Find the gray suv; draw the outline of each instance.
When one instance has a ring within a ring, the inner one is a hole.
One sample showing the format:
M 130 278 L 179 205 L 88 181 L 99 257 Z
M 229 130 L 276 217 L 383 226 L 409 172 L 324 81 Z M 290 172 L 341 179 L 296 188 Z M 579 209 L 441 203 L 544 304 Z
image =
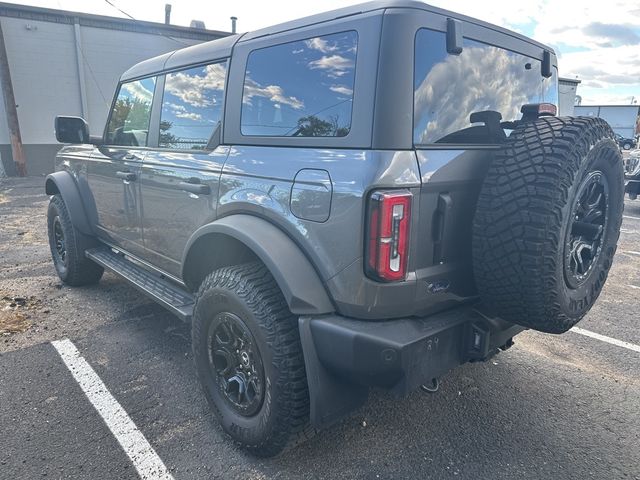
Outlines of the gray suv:
M 402 396 L 419 387 L 434 391 L 439 377 L 461 363 L 484 360 L 512 345 L 513 337 L 526 328 L 558 334 L 568 330 L 588 312 L 603 287 L 615 253 L 622 216 L 624 183 L 621 156 L 610 127 L 599 118 L 556 118 L 558 95 L 556 56 L 550 48 L 510 31 L 421 3 L 405 0 L 372 2 L 186 48 L 142 62 L 122 74 L 103 135 L 93 137 L 81 117 L 57 117 L 55 126 L 58 141 L 69 144 L 56 156 L 56 172 L 47 177 L 49 241 L 57 275 L 70 286 L 97 283 L 105 268 L 118 274 L 191 325 L 195 366 L 207 399 L 226 433 L 257 455 L 271 456 L 363 405 L 371 387 L 382 387 Z

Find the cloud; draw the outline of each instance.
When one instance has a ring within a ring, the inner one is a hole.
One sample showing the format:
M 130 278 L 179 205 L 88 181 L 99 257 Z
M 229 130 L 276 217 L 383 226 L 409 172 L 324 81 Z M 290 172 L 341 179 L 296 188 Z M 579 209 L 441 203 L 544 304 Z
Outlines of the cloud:
M 562 55 L 559 67 L 562 76 L 577 76 L 583 81 L 579 88 L 583 86 L 598 86 L 602 88 L 610 88 L 623 85 L 636 85 L 640 88 L 640 48 L 633 46 L 622 46 L 579 52 L 573 52 Z
M 269 99 L 272 103 L 287 105 L 294 109 L 298 110 L 304 108 L 304 102 L 293 96 L 286 96 L 282 87 L 274 85 L 263 86 L 256 82 L 247 75 L 244 86 L 243 103 L 251 105 L 254 97 L 261 97 Z
M 195 121 L 202 121 L 203 117 L 199 114 L 194 112 L 178 112 L 180 113 L 176 113 L 176 117 L 181 118 L 183 118 Z
M 226 65 L 222 63 L 205 66 L 204 75 L 190 74 L 186 72 L 180 72 L 167 75 L 165 86 L 166 91 L 179 98 L 184 102 L 195 107 L 204 107 L 211 106 L 217 103 L 216 92 L 221 92 L 224 90 L 226 73 Z
M 186 108 L 182 105 L 177 104 L 173 103 L 166 103 L 165 106 L 172 110 L 174 113 L 185 112 L 186 110 Z
M 136 81 L 123 84 L 123 89 L 132 97 L 136 99 L 147 103 L 151 103 L 153 96 L 153 92 L 147 89 L 143 86 L 141 82 Z
M 354 60 L 335 54 L 330 56 L 323 56 L 319 59 L 309 62 L 308 66 L 311 69 L 315 69 L 326 70 L 331 77 L 339 77 L 345 75 L 348 71 L 354 67 Z
M 496 47 L 470 47 L 465 48 L 460 56 L 449 55 L 442 61 L 434 65 L 415 92 L 414 106 L 416 123 L 427 124 L 419 135 L 420 143 L 433 142 L 450 133 L 470 126 L 469 119 L 470 113 L 489 109 L 499 111 L 505 121 L 520 118 L 520 108 L 523 104 L 541 101 L 542 87 L 542 78 L 536 69 L 526 75 L 522 57 L 514 55 L 507 51 Z
M 330 90 L 337 93 L 348 96 L 352 96 L 354 91 L 350 88 L 344 85 L 330 85 Z
M 324 39 L 320 37 L 316 37 L 305 41 L 307 48 L 313 49 L 321 52 L 322 53 L 329 53 L 337 51 L 340 48 L 334 43 L 330 44 L 329 42 Z
M 616 24 L 606 24 L 598 22 L 594 22 L 586 26 L 582 29 L 585 34 L 599 39 L 603 42 L 609 43 L 612 46 L 616 44 L 623 45 L 634 45 L 640 43 L 640 36 L 631 26 Z

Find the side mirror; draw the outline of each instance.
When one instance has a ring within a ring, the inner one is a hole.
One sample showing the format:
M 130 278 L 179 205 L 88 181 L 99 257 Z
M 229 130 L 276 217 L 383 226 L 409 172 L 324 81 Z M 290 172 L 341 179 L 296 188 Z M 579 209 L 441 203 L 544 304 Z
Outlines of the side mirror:
M 64 116 L 57 116 L 55 119 L 55 132 L 57 141 L 61 143 L 82 144 L 93 143 L 89 133 L 89 127 L 86 121 L 82 117 Z

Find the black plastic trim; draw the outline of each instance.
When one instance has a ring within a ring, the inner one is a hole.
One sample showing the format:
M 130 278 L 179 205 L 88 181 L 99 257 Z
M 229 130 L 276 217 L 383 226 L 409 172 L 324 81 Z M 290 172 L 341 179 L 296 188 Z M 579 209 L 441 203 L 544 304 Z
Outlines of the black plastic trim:
M 72 224 L 83 233 L 87 235 L 94 235 L 94 232 L 89 221 L 83 205 L 82 199 L 75 180 L 73 176 L 67 171 L 60 171 L 47 175 L 45 182 L 45 190 L 46 194 L 51 195 L 58 193 L 61 195 L 69 214 Z
M 198 229 L 191 237 L 186 246 L 182 261 L 182 278 L 186 279 L 190 250 L 197 240 L 205 235 L 214 233 L 226 235 L 239 241 L 252 251 L 266 266 L 278 284 L 292 313 L 302 315 L 322 314 L 331 313 L 335 310 L 323 284 L 315 269 L 294 241 L 278 228 L 267 221 L 253 215 L 235 214 L 217 220 Z
M 511 346 L 513 337 L 525 329 L 497 318 L 488 317 L 474 307 L 466 306 L 422 318 L 408 318 L 378 322 L 369 322 L 333 315 L 300 317 L 299 324 L 311 399 L 311 423 L 318 428 L 329 425 L 363 404 L 369 387 L 379 387 L 391 390 L 396 395 L 405 395 L 465 362 L 486 360 L 501 350 Z
M 446 47 L 447 53 L 455 55 L 459 55 L 463 50 L 463 45 L 462 22 L 459 20 L 451 18 L 447 18 L 446 23 L 447 27 L 446 34 Z

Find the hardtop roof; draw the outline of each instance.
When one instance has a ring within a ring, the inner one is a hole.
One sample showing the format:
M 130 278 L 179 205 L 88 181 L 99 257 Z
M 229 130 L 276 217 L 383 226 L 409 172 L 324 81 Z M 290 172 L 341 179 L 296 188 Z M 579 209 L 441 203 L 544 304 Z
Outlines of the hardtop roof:
M 121 82 L 185 66 L 192 65 L 230 56 L 234 45 L 239 42 L 243 42 L 292 30 L 341 18 L 378 11 L 381 16 L 386 9 L 395 8 L 416 9 L 439 14 L 479 25 L 514 37 L 554 53 L 553 49 L 530 38 L 507 29 L 473 18 L 413 0 L 376 0 L 305 17 L 246 33 L 234 35 L 187 47 L 146 60 L 135 65 L 126 71 L 121 78 Z

